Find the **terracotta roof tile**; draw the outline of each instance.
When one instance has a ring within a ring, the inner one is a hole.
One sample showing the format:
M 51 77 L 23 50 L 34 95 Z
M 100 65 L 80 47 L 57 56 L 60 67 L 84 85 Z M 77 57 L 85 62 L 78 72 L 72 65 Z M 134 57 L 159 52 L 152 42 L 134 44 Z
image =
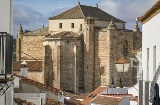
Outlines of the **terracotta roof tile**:
M 28 65 L 28 71 L 42 71 L 42 61 L 26 61 L 26 62 Z M 13 71 L 20 71 L 22 61 L 16 61 L 14 62 L 13 63 Z
M 98 88 L 94 90 L 91 94 L 88 94 L 90 95 L 81 102 L 83 105 L 88 105 L 89 102 L 98 96 L 98 94 L 99 94 L 107 88 L 109 87 L 107 86 L 99 86 Z
M 99 95 L 101 96 L 97 96 L 95 99 L 90 102 L 90 103 L 94 103 L 104 105 L 117 105 L 125 98 L 123 97 L 117 97 L 111 96 Z
M 61 90 L 56 88 L 52 87 L 46 85 L 33 80 L 27 78 L 19 75 L 15 73 L 13 75 L 17 77 L 21 78 L 22 81 L 26 83 L 40 88 L 51 92 L 56 94 L 60 94 L 63 92 Z
M 130 98 L 130 100 L 138 102 L 138 97 L 132 97 L 134 98 Z
M 28 102 L 25 100 L 23 100 L 19 98 L 14 98 L 15 103 L 18 103 L 18 105 L 37 105 L 32 103 L 33 102 Z
M 90 6 L 82 5 L 78 5 L 74 7 L 56 16 L 48 18 L 51 20 L 54 19 L 84 19 L 90 16 L 91 17 L 97 19 L 104 20 L 108 20 L 110 21 L 111 19 L 116 22 L 125 22 L 121 20 L 116 18 L 113 16 L 107 13 L 99 8 Z
M 44 105 L 63 105 L 63 103 L 54 99 L 51 99 L 47 98 L 46 100 L 46 104 Z
M 66 99 L 65 97 L 64 102 L 64 104 L 67 105 L 84 105 L 82 104 L 81 103 L 81 102 L 77 100 L 70 98 L 72 99 Z

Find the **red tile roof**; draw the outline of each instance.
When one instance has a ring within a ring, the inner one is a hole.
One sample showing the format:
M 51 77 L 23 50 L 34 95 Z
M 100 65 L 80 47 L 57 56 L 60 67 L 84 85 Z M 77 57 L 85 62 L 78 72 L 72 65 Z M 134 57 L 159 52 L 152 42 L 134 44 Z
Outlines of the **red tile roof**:
M 116 97 L 116 96 L 120 97 L 129 96 L 134 96 L 131 94 L 102 94 L 100 95 L 108 96 L 112 96 Z
M 138 102 L 138 97 L 134 97 L 132 98 L 128 99 L 134 101 Z
M 104 105 L 117 105 L 125 98 L 123 97 L 117 97 L 111 96 L 99 95 L 101 96 L 97 96 L 95 99 L 90 102 L 90 103 L 94 103 Z
M 63 105 L 63 103 L 54 99 L 51 99 L 47 98 L 46 100 L 46 104 L 44 105 Z
M 42 70 L 42 61 L 26 61 L 28 67 L 28 71 L 37 71 L 41 72 Z M 13 71 L 20 71 L 22 61 L 16 61 L 14 62 L 13 63 Z
M 64 104 L 67 105 L 84 105 L 82 104 L 81 103 L 81 102 L 77 100 L 73 99 L 66 99 L 65 97 L 64 102 Z
M 25 100 L 23 100 L 19 98 L 14 98 L 15 103 L 18 103 L 18 105 L 37 105 L 32 103 L 33 102 L 28 102 Z
M 81 104 L 85 105 L 89 105 L 87 104 L 99 95 L 97 94 L 99 94 L 105 90 L 105 89 L 109 87 L 107 86 L 99 86 L 98 88 L 94 90 L 90 95 L 89 93 L 89 96 L 82 101 Z
M 13 75 L 17 77 L 21 78 L 22 81 L 26 83 L 40 88 L 51 92 L 53 93 L 60 94 L 63 92 L 59 89 L 52 87 L 46 85 L 41 83 L 27 78 L 19 75 L 15 73 Z

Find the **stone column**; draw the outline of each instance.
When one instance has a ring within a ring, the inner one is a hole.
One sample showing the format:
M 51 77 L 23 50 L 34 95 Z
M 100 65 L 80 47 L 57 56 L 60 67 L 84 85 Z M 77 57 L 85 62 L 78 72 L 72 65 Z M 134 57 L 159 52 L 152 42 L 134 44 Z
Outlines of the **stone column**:
M 77 52 L 78 54 L 77 47 L 79 46 L 75 45 L 74 46 L 74 55 L 75 53 L 74 58 L 74 93 L 78 93 L 78 81 L 77 81 L 79 76 L 77 74 L 78 70 L 77 69 Z
M 61 58 L 60 60 L 61 56 L 60 58 L 61 54 L 61 45 L 58 45 L 57 48 L 57 86 L 60 90 L 60 66 L 61 64 L 60 62 Z

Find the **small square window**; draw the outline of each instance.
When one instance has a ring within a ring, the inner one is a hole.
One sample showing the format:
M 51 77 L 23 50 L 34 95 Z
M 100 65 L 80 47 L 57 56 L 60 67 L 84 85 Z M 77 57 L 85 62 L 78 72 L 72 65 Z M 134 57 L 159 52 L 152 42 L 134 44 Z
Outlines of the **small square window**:
M 62 23 L 59 23 L 59 28 L 62 28 Z
M 74 23 L 71 23 L 71 28 L 74 28 Z

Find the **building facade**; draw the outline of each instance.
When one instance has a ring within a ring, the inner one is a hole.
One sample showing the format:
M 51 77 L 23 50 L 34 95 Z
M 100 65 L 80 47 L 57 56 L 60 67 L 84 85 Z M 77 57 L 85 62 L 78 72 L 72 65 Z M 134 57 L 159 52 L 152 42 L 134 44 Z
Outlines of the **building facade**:
M 160 52 L 159 36 L 160 32 L 159 33 L 158 27 L 160 27 L 160 19 L 159 21 L 160 15 L 160 1 L 158 0 L 155 5 L 154 5 L 142 16 L 138 18 L 138 22 L 139 20 L 142 24 L 142 59 L 142 64 L 143 70 L 142 75 L 143 79 L 139 81 L 140 86 L 139 90 L 140 92 L 139 97 L 140 95 L 139 104 L 140 105 L 151 105 L 153 104 L 149 101 L 150 99 L 150 93 L 151 83 L 156 75 L 156 72 L 158 68 L 160 61 L 159 59 L 160 57 L 158 53 Z M 156 77 L 159 80 L 155 81 L 153 82 L 156 82 L 158 84 L 160 84 L 160 78 Z M 154 28 L 155 27 L 157 28 Z M 159 93 L 158 94 L 159 96 Z
M 123 56 L 129 63 L 130 61 L 131 51 L 141 48 L 141 33 L 139 30 L 138 24 L 136 23 L 133 30 L 129 30 L 125 29 L 125 22 L 121 20 L 116 18 L 97 7 L 85 6 L 78 3 L 78 5 L 56 16 L 49 18 L 49 22 L 48 33 L 46 30 L 47 35 L 40 32 L 35 36 L 31 34 L 37 31 L 29 32 L 21 32 L 22 28 L 20 26 L 17 42 L 17 49 L 18 55 L 19 61 L 26 60 L 32 60 L 25 58 L 25 55 L 21 52 L 27 53 L 31 55 L 37 59 L 42 60 L 43 64 L 42 65 L 43 69 L 42 74 L 44 76 L 42 82 L 51 86 L 52 86 L 76 93 L 91 92 L 100 85 L 110 85 L 113 79 L 117 84 L 121 75 L 124 86 L 131 86 L 137 83 L 136 74 L 138 72 L 131 67 L 129 67 L 127 72 L 122 73 L 118 72 L 116 67 L 115 62 Z M 44 28 L 38 30 L 44 30 Z

